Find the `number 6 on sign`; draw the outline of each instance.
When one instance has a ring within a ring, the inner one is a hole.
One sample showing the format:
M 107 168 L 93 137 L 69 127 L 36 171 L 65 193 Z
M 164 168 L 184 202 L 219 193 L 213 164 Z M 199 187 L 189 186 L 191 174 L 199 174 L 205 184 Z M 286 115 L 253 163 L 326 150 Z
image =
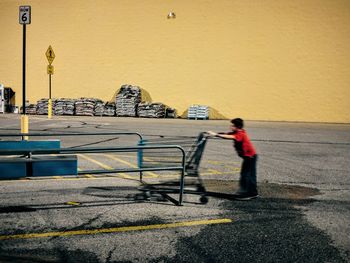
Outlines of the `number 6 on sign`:
M 19 9 L 19 23 L 22 24 L 30 24 L 31 22 L 31 6 L 20 6 Z

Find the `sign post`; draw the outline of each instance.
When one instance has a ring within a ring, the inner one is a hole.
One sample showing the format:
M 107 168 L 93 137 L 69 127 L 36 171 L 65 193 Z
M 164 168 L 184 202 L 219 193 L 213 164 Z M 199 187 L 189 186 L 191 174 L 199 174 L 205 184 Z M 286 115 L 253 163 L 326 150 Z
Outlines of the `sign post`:
M 51 89 L 51 75 L 55 74 L 54 73 L 54 69 L 53 65 L 51 65 L 55 57 L 55 54 L 51 46 L 52 45 L 50 45 L 47 50 L 45 54 L 46 54 L 47 59 L 49 63 L 49 64 L 47 67 L 47 73 L 49 76 L 49 92 L 48 109 L 48 118 L 51 119 L 52 117 L 52 106 Z
M 19 9 L 19 23 L 23 25 L 23 52 L 22 73 L 22 105 L 21 126 L 21 133 L 28 133 L 28 129 L 29 125 L 28 121 L 28 117 L 26 114 L 26 25 L 31 23 L 31 6 L 20 6 Z M 23 136 L 22 139 L 24 140 L 28 140 L 28 136 Z

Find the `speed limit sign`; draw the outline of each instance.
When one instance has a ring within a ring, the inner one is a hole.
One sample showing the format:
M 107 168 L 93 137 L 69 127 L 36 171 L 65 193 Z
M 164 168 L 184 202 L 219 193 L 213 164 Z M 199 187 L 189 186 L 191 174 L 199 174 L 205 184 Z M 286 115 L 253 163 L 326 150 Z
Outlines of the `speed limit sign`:
M 20 6 L 19 9 L 19 23 L 22 24 L 30 24 L 31 22 L 31 6 Z

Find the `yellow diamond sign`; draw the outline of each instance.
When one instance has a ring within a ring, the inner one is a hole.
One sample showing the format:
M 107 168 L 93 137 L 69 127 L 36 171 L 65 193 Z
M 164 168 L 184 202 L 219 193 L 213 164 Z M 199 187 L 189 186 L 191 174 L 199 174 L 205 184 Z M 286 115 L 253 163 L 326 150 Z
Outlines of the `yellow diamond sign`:
M 51 65 L 51 64 L 53 61 L 55 57 L 54 51 L 53 50 L 51 46 L 52 45 L 50 45 L 47 50 L 45 54 L 46 54 L 47 59 L 50 65 Z

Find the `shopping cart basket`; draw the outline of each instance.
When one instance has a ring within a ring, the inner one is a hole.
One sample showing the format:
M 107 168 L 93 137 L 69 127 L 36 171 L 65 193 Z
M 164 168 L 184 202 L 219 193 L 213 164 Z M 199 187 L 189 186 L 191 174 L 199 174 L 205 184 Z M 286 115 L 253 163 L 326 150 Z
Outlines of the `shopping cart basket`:
M 201 133 L 196 137 L 165 137 L 149 140 L 143 140 L 140 145 L 154 146 L 155 145 L 176 145 L 182 147 L 186 153 L 185 166 L 185 176 L 183 186 L 181 183 L 181 179 L 180 174 L 174 181 L 174 178 L 165 178 L 160 174 L 157 182 L 147 182 L 142 179 L 143 185 L 138 189 L 142 192 L 135 196 L 135 199 L 140 200 L 151 200 L 155 198 L 157 200 L 168 200 L 177 205 L 181 205 L 182 199 L 181 195 L 179 200 L 177 200 L 170 195 L 177 194 L 181 192 L 185 194 L 193 194 L 200 195 L 200 202 L 204 204 L 208 202 L 208 199 L 206 195 L 206 190 L 199 172 L 200 163 L 205 147 L 207 141 L 207 137 L 205 133 Z M 138 157 L 139 168 L 145 168 L 167 166 L 175 165 L 180 163 L 182 157 L 177 153 L 168 149 L 164 151 L 145 149 L 140 149 Z M 160 178 L 164 182 L 159 182 Z

